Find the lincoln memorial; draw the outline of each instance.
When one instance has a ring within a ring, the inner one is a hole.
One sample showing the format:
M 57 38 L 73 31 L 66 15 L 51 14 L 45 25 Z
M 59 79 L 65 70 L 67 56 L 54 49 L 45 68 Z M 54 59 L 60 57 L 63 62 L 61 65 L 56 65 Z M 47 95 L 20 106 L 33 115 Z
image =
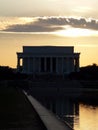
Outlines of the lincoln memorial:
M 79 57 L 80 53 L 74 53 L 74 47 L 72 46 L 23 46 L 23 52 L 18 52 L 17 55 L 17 71 L 28 74 L 52 74 L 61 75 L 68 74 L 72 72 L 78 72 L 79 70 Z M 23 69 L 20 69 L 21 68 Z

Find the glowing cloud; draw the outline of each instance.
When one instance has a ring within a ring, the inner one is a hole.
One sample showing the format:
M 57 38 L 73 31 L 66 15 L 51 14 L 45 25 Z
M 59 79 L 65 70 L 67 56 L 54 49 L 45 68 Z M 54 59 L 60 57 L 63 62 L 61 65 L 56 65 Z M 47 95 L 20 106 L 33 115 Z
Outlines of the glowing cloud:
M 4 18 L 0 18 L 0 29 L 1 31 L 10 32 L 33 32 L 38 32 L 42 33 L 49 32 L 64 36 L 69 36 L 73 37 L 80 36 L 98 36 L 97 29 L 98 31 L 98 20 L 94 19 L 79 18 L 67 17 L 59 17 L 53 16 L 49 17 L 43 16 L 45 17 L 20 17 L 12 18 L 8 18 L 5 20 Z

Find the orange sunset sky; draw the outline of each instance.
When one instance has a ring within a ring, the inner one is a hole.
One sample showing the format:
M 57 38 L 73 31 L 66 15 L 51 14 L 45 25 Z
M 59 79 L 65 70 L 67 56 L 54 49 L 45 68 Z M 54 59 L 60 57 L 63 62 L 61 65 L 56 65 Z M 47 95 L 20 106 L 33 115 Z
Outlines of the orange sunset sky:
M 98 17 L 97 13 L 98 5 L 98 0 L 67 0 L 69 1 L 61 0 L 16 0 L 0 0 L 0 65 L 8 66 L 12 67 L 16 67 L 17 63 L 17 59 L 16 52 L 22 51 L 22 46 L 30 46 L 48 45 L 63 46 L 74 46 L 75 53 L 76 52 L 80 52 L 80 66 L 84 66 L 93 64 L 94 63 L 98 64 Z

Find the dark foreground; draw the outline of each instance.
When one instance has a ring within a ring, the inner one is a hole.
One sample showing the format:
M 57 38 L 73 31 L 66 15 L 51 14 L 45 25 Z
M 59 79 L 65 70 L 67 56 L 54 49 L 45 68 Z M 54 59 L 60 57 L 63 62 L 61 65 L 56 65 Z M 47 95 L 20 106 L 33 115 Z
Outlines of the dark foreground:
M 18 89 L 17 88 L 2 86 L 0 86 L 0 130 L 3 129 L 1 130 L 6 130 L 10 129 L 15 130 L 13 129 L 18 130 L 16 129 L 21 130 L 46 130 L 46 129 L 43 124 L 36 112 L 32 106 L 28 101 L 24 94 Z

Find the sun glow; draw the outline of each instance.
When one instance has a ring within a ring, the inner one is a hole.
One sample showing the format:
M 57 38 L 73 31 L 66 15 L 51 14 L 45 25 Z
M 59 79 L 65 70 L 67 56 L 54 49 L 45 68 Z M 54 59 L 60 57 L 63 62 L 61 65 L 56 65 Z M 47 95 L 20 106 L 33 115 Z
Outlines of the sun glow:
M 57 32 L 57 35 L 61 36 L 74 37 L 88 36 L 98 36 L 98 32 L 96 31 L 91 30 L 87 29 L 75 28 L 70 28 L 72 27 L 68 28 L 67 28 L 63 30 Z
M 37 19 L 35 16 L 35 18 L 29 17 L 0 17 L 0 30 L 3 30 L 10 26 L 15 25 L 20 25 L 27 24 L 32 22 L 32 23 L 38 20 Z
M 19 20 L 23 25 L 24 22 L 24 24 L 37 21 L 37 18 L 35 17 L 31 18 L 33 17 L 20 17 Z

